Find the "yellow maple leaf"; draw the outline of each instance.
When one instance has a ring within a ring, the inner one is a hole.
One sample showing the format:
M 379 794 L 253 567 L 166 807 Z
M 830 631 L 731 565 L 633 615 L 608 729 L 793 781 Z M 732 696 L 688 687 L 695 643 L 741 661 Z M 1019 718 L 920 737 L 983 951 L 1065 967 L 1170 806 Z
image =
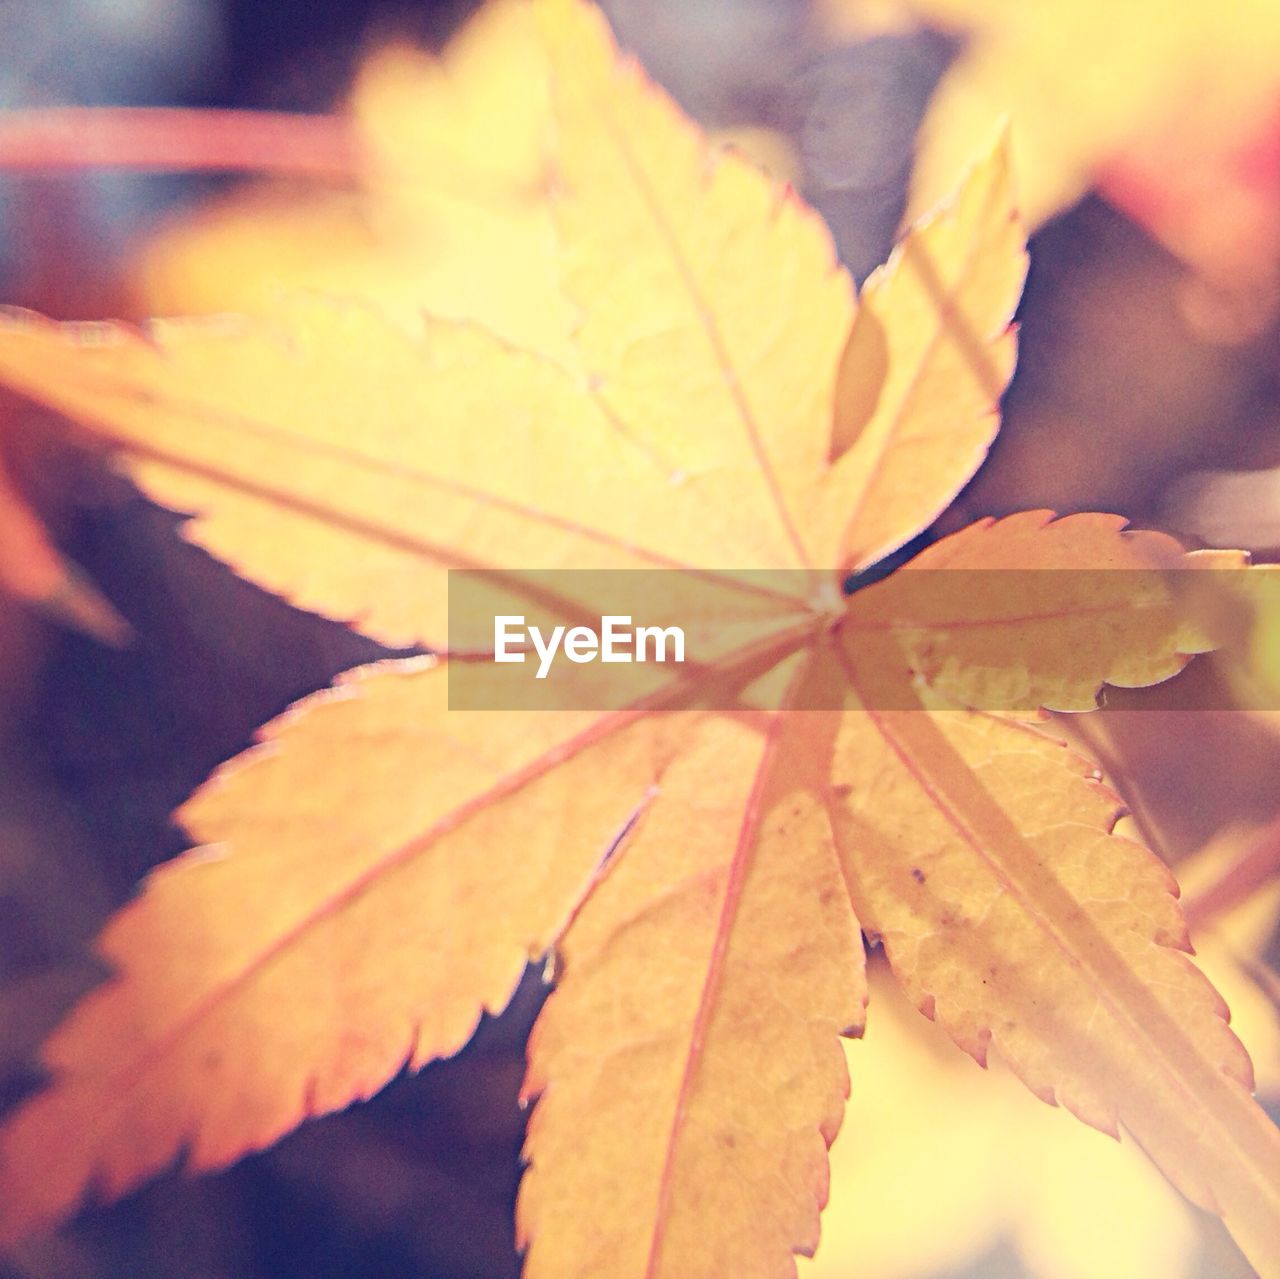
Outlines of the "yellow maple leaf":
M 1171 1277 L 1193 1273 L 1199 1231 L 1195 1217 L 1133 1144 L 1108 1141 L 1034 1102 L 996 1055 L 989 1076 L 978 1073 L 937 1027 L 915 1017 L 881 960 L 869 964 L 870 1010 L 865 1038 L 845 1048 L 855 1080 L 842 1137 L 833 1145 L 831 1197 L 819 1253 L 800 1273 L 818 1279 L 844 1279 L 863 1272 L 894 1279 L 948 1272 L 1009 1238 L 1031 1274 L 1047 1279 L 1124 1279 L 1148 1271 Z M 1230 1004 L 1233 1026 L 1254 1057 L 1260 1093 L 1273 1097 L 1280 1082 L 1280 1023 L 1274 1006 L 1250 975 L 1250 959 L 1267 943 L 1280 908 L 1280 883 L 1273 883 L 1230 912 L 1193 932 L 1198 961 Z M 1249 832 L 1229 831 L 1179 867 L 1180 882 L 1188 898 L 1238 852 Z M 921 1204 L 927 1205 L 929 1229 L 921 1227 Z
M 553 206 L 546 198 L 557 180 L 551 149 L 553 122 L 545 52 L 529 35 L 529 16 L 521 4 L 497 3 L 485 7 L 438 60 L 406 46 L 387 46 L 365 63 L 347 105 L 363 160 L 356 189 L 339 191 L 263 182 L 178 222 L 148 242 L 132 268 L 132 288 L 139 306 L 152 313 L 261 312 L 301 285 L 375 302 L 415 333 L 423 315 L 476 320 L 500 338 L 566 361 L 572 358 L 571 334 L 578 312 L 559 286 Z
M 63 327 L 20 315 L 0 331 L 0 380 L 96 427 L 159 499 L 195 513 L 192 536 L 270 587 L 394 642 L 450 643 L 448 569 L 486 567 L 560 617 L 595 603 L 555 569 L 664 569 L 742 610 L 753 634 L 689 672 L 671 671 L 619 710 L 450 711 L 449 659 L 372 668 L 291 712 L 182 810 L 202 848 L 161 869 L 102 939 L 119 978 L 85 1001 L 46 1047 L 57 1082 L 22 1108 L 0 1134 L 0 1166 L 38 1171 L 0 1197 L 0 1236 L 54 1220 L 93 1187 L 116 1195 L 186 1152 L 190 1168 L 214 1168 L 464 1042 L 482 1011 L 502 1007 L 528 961 L 555 947 L 561 972 L 532 1037 L 526 1095 L 535 1098 L 517 1219 L 530 1279 L 786 1276 L 817 1242 L 827 1157 L 849 1087 L 838 1034 L 858 1028 L 865 998 L 859 925 L 878 936 L 907 995 L 975 1057 L 994 1044 L 1029 1088 L 1108 1132 L 1125 1126 L 1190 1198 L 1218 1209 L 1259 1266 L 1276 1265 L 1280 1137 L 1249 1095 L 1250 1067 L 1213 990 L 1190 962 L 1170 875 L 1149 851 L 1112 833 L 1119 805 L 1088 763 L 1006 709 L 1091 705 L 1103 683 L 1163 680 L 1207 642 L 1183 620 L 1165 573 L 1188 562 L 1169 538 L 1127 533 L 1115 517 L 1026 515 L 974 527 L 928 553 L 944 572 L 1048 568 L 1021 613 L 988 590 L 921 614 L 914 569 L 846 598 L 845 576 L 923 529 L 980 464 L 1013 361 L 1010 320 L 1026 264 L 1002 150 L 982 162 L 951 203 L 912 233 L 855 307 L 820 220 L 737 157 L 710 157 L 697 131 L 616 51 L 598 13 L 576 0 L 539 0 L 507 11 L 547 72 L 553 244 L 538 264 L 580 314 L 563 361 L 450 317 L 409 327 L 372 307 L 303 296 L 250 320 L 156 323 L 145 338 L 111 326 Z M 1002 661 L 985 666 L 966 633 L 982 626 Z M 1116 568 L 1141 607 L 1117 607 Z M 770 680 L 776 701 L 745 695 Z
M 935 1027 L 915 1016 L 882 963 L 870 967 L 871 1002 L 865 1039 L 848 1047 L 850 1069 L 857 1077 L 843 1134 L 832 1149 L 832 1192 L 822 1244 L 813 1262 L 801 1266 L 801 1279 L 847 1279 L 860 1273 L 895 1279 L 949 1273 L 1009 1239 L 1031 1274 L 1046 1279 L 1127 1279 L 1142 1272 L 1174 1277 L 1188 1273 L 1196 1235 L 1188 1207 L 1132 1144 L 1111 1142 L 1036 1102 L 997 1057 L 988 1073 L 979 1072 Z
M 1242 0 L 1230 6 L 1195 0 L 1173 6 L 1147 0 L 1110 4 L 1097 0 L 1046 0 L 1033 4 L 994 0 L 880 0 L 877 28 L 923 23 L 963 39 L 963 48 L 935 94 L 922 129 L 910 201 L 912 217 L 929 208 L 951 187 L 975 150 L 986 145 L 1002 120 L 1010 121 L 1023 210 L 1033 229 L 1101 182 L 1122 205 L 1135 211 L 1156 235 L 1212 280 L 1258 288 L 1262 274 L 1275 286 L 1276 255 L 1280 247 L 1274 181 L 1249 176 L 1267 167 L 1262 153 L 1280 122 L 1280 9 L 1270 0 Z M 862 29 L 865 5 L 826 0 L 821 6 L 828 28 L 838 33 Z

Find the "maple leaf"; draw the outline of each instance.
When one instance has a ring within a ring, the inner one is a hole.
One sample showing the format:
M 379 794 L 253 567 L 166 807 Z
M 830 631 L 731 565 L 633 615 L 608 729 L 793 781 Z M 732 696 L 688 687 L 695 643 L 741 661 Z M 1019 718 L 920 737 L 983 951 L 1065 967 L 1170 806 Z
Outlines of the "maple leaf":
M 984 1273 L 978 1259 L 1005 1240 L 1017 1251 L 1022 1273 L 1042 1279 L 1127 1279 L 1135 1274 L 1156 1273 L 1174 1278 L 1190 1274 L 1195 1238 L 1192 1216 L 1185 1203 L 1133 1145 L 1108 1141 L 1062 1112 L 1040 1105 L 1000 1061 L 981 1075 L 938 1027 L 917 1016 L 882 962 L 869 965 L 871 1000 L 865 1039 L 848 1045 L 849 1065 L 857 1080 L 844 1122 L 858 1142 L 839 1140 L 832 1150 L 832 1187 L 819 1252 L 799 1269 L 805 1279 L 844 1279 L 859 1272 L 891 1279 L 956 1272 Z M 920 1204 L 928 1204 L 930 1230 L 920 1229 Z
M 465 1042 L 483 1011 L 502 1008 L 529 960 L 555 949 L 560 975 L 533 1032 L 525 1094 L 534 1100 L 517 1221 L 529 1277 L 794 1275 L 795 1253 L 812 1251 L 849 1077 L 838 1036 L 858 1029 L 866 996 L 860 927 L 877 937 L 909 998 L 979 1060 L 993 1044 L 1032 1090 L 1109 1132 L 1125 1126 L 1187 1196 L 1220 1212 L 1260 1269 L 1276 1263 L 1278 1134 L 1249 1095 L 1250 1067 L 1214 991 L 1189 961 L 1172 878 L 1151 852 L 1111 833 L 1119 805 L 1087 762 L 1008 709 L 1091 707 L 1104 684 L 1163 680 L 1209 642 L 1183 619 L 1164 569 L 1207 562 L 1109 516 L 1028 514 L 963 530 L 882 583 L 843 598 L 842 582 L 927 526 L 983 460 L 1013 361 L 1012 316 L 1026 263 L 1003 150 L 980 165 L 952 203 L 910 234 L 857 307 L 820 221 L 738 158 L 710 159 L 698 134 L 614 47 L 600 17 L 576 0 L 507 5 L 502 22 L 545 74 L 552 129 L 537 137 L 556 237 L 553 270 L 580 318 L 564 361 L 525 351 L 471 323 L 431 318 L 417 332 L 369 307 L 302 296 L 255 320 L 156 322 L 145 337 L 114 326 L 65 327 L 18 315 L 0 332 L 0 379 L 98 429 L 158 499 L 196 514 L 190 535 L 261 583 L 389 641 L 447 645 L 449 567 L 686 570 L 726 612 L 739 607 L 757 623 L 752 641 L 618 709 L 470 714 L 448 709 L 448 656 L 361 670 L 268 727 L 262 745 L 220 771 L 178 814 L 201 847 L 159 870 L 101 939 L 118 978 L 85 1000 L 45 1047 L 55 1082 L 15 1114 L 0 1138 L 0 1168 L 24 1170 L 0 1202 L 0 1237 L 53 1221 L 92 1190 L 114 1196 L 183 1155 L 192 1170 L 215 1168 Z M 1020 610 L 992 588 L 936 595 L 921 584 L 1011 568 L 1044 571 Z M 762 711 L 716 699 L 764 680 L 784 691 Z M 786 573 L 763 598 L 741 566 Z M 553 609 L 589 605 L 568 588 Z
M 966 1265 L 1007 1237 L 1030 1275 L 1067 1279 L 1124 1279 L 1147 1271 L 1170 1276 L 1207 1273 L 1195 1253 L 1212 1235 L 1134 1145 L 1110 1142 L 1053 1109 L 1040 1106 L 1009 1070 L 994 1060 L 992 1073 L 981 1077 L 940 1028 L 916 1016 L 882 962 L 869 963 L 871 996 L 866 1037 L 845 1047 L 856 1081 L 844 1122 L 858 1140 L 838 1141 L 832 1151 L 831 1201 L 824 1217 L 822 1246 L 800 1273 L 816 1279 L 840 1279 L 859 1271 L 888 1277 L 929 1274 Z M 1233 1027 L 1252 1052 L 1262 1095 L 1275 1097 L 1280 1030 L 1275 1006 L 1256 977 L 1280 907 L 1280 882 L 1273 881 L 1230 913 L 1192 928 L 1198 963 L 1229 1001 Z M 1249 841 L 1245 831 L 1235 829 L 1177 866 L 1184 897 L 1194 908 L 1197 886 L 1215 881 Z M 920 1230 L 920 1203 L 928 1203 L 931 1230 Z M 1136 823 L 1126 816 L 1115 829 L 1136 832 Z
M 1276 829 L 1230 825 L 1178 867 L 1180 877 L 1199 961 L 1229 1000 L 1237 1030 L 1250 1046 L 1255 1062 L 1259 1093 L 1272 1100 L 1280 1095 L 1280 1006 L 1277 1002 L 1277 978 L 1267 959 L 1267 948 L 1280 920 L 1280 880 L 1274 875 L 1246 875 L 1261 848 L 1275 845 Z
M 1024 210 L 1032 228 L 1073 203 L 1095 184 L 1208 279 L 1235 289 L 1276 289 L 1275 261 L 1280 242 L 1275 155 L 1280 129 L 1280 17 L 1270 0 L 1243 0 L 1227 14 L 1210 0 L 1188 0 L 1173 10 L 1152 0 L 1113 5 L 1090 0 L 1053 0 L 1030 6 L 1011 0 L 890 0 L 879 6 L 879 22 L 897 27 L 919 21 L 964 39 L 964 48 L 940 85 L 924 122 L 909 208 L 914 215 L 931 207 L 950 188 L 976 148 L 984 146 L 1000 119 L 1012 118 L 1014 152 Z M 836 33 L 860 30 L 867 8 L 841 0 L 821 0 L 827 24 Z
M 345 109 L 363 158 L 355 190 L 327 190 L 263 181 L 178 221 L 147 241 L 131 272 L 131 290 L 143 313 L 266 311 L 299 285 L 371 301 L 416 332 L 423 314 L 478 321 L 499 338 L 571 362 L 577 309 L 559 286 L 553 206 L 545 198 L 555 175 L 548 164 L 545 140 L 554 127 L 547 58 L 529 35 L 519 6 L 495 4 L 484 7 L 438 58 L 397 44 L 381 49 L 364 63 Z

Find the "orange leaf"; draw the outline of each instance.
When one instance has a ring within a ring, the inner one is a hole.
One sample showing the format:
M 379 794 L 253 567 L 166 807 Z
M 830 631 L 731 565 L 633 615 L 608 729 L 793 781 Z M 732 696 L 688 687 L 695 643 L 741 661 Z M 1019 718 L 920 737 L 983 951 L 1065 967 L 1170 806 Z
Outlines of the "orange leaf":
M 761 725 L 717 717 L 685 736 L 680 757 L 612 872 L 590 897 L 563 940 L 564 971 L 534 1031 L 526 1092 L 547 1090 L 533 1115 L 524 1152 L 531 1165 L 522 1187 L 517 1222 L 530 1277 L 719 1275 L 764 1276 L 789 1272 L 791 1253 L 816 1247 L 819 1209 L 826 1199 L 826 1151 L 839 1125 L 848 1084 L 837 1035 L 860 1027 L 864 995 L 861 942 L 837 862 L 822 797 L 832 729 L 782 710 Z
M 576 309 L 560 288 L 555 225 L 547 195 L 554 178 L 546 139 L 554 126 L 548 89 L 550 68 L 527 4 L 502 0 L 484 7 L 439 59 L 398 45 L 382 49 L 363 66 L 347 109 L 366 161 L 356 190 L 318 190 L 282 184 L 259 183 L 165 229 L 145 247 L 134 270 L 134 288 L 142 308 L 158 313 L 269 311 L 289 292 L 305 287 L 376 302 L 411 333 L 419 332 L 422 315 L 474 320 L 509 342 L 572 362 Z
M 985 145 L 1001 120 L 1011 120 L 1014 154 L 1029 223 L 1035 228 L 1097 184 L 1142 219 L 1150 231 L 1210 279 L 1247 289 L 1276 287 L 1275 262 L 1280 243 L 1274 153 L 1280 86 L 1280 12 L 1271 0 L 1238 0 L 1227 13 L 1211 0 L 1186 0 L 1175 8 L 1150 0 L 1114 5 L 1101 0 L 1045 0 L 1033 6 L 1010 0 L 891 0 L 890 8 L 963 39 L 964 49 L 938 88 L 925 121 L 911 199 L 913 213 L 927 209 L 950 188 L 976 148 Z M 847 0 L 828 0 L 832 9 L 847 7 Z
M 875 777 L 874 791 L 847 784 L 834 826 L 856 908 L 867 930 L 881 939 L 894 971 L 917 1006 L 938 1019 L 960 1046 L 982 1062 L 991 1043 L 1034 1092 L 1110 1133 L 1123 1124 L 1188 1198 L 1223 1215 L 1237 1240 L 1264 1273 L 1275 1261 L 1280 1136 L 1250 1096 L 1252 1073 L 1247 1054 L 1225 1025 L 1226 1005 L 1179 950 L 1189 948 L 1171 874 L 1147 849 L 1109 834 L 1121 807 L 1087 763 L 1032 727 L 988 714 L 957 710 L 926 695 L 915 710 L 875 711 L 851 717 L 836 747 L 833 773 L 846 779 Z M 848 643 L 842 653 L 856 700 L 865 684 L 867 656 Z
M 861 569 L 906 542 L 939 515 L 976 471 L 999 427 L 998 404 L 1013 370 L 1017 342 L 1009 325 L 1023 285 L 1027 265 L 1022 226 L 1014 213 L 1007 150 L 1003 145 L 964 187 L 955 202 L 901 244 L 887 265 L 874 272 L 863 287 L 859 309 L 842 362 L 832 443 L 833 466 L 829 488 L 831 512 L 840 529 L 840 561 Z
M 89 1181 L 113 1196 L 185 1153 L 192 1169 L 215 1168 L 274 1140 L 309 1115 L 333 1110 L 379 1089 L 399 1068 L 456 1052 L 470 1037 L 482 1011 L 504 1008 L 528 961 L 551 946 L 607 851 L 663 768 L 664 719 L 577 714 L 451 716 L 443 670 L 414 662 L 368 669 L 293 709 L 264 732 L 264 743 L 214 776 L 177 814 L 194 836 L 209 842 L 152 875 L 144 897 L 118 915 L 101 940 L 102 953 L 122 975 L 90 996 L 45 1049 L 60 1082 L 21 1111 L 0 1140 L 0 1166 L 27 1170 L 0 1198 L 0 1238 L 50 1219 L 80 1197 Z
M 380 637 L 445 643 L 448 567 L 506 569 L 508 591 L 562 616 L 597 602 L 566 584 L 550 600 L 510 570 L 674 568 L 680 606 L 750 627 L 702 666 L 667 675 L 617 712 L 449 712 L 440 670 L 367 674 L 272 729 L 273 746 L 202 792 L 183 816 L 224 858 L 192 854 L 156 877 L 103 941 L 121 976 L 73 1014 L 48 1051 L 58 1077 L 0 1136 L 0 1163 L 37 1171 L 3 1200 L 8 1235 L 57 1216 L 94 1184 L 118 1194 L 190 1146 L 195 1166 L 212 1167 L 273 1139 L 304 1115 L 364 1096 L 401 1065 L 457 1049 L 482 1009 L 500 1007 L 528 958 L 557 945 L 564 974 L 534 1033 L 527 1092 L 538 1096 L 518 1217 L 531 1279 L 794 1274 L 793 1253 L 811 1250 L 846 1079 L 836 1034 L 858 1023 L 863 996 L 857 913 L 882 935 L 903 981 L 975 1053 L 994 1035 L 1032 1087 L 1101 1125 L 1128 1124 L 1187 1193 L 1219 1207 L 1259 1264 L 1275 1261 L 1277 1132 L 1240 1086 L 1248 1067 L 1209 986 L 1170 947 L 1184 937 L 1168 878 L 1148 853 L 1107 835 L 1115 807 L 1078 762 L 1032 727 L 938 701 L 1090 703 L 1100 684 L 1164 679 L 1197 647 L 1160 575 L 1140 579 L 1150 545 L 1107 517 L 1021 517 L 962 533 L 920 560 L 965 580 L 982 568 L 1048 570 L 1030 622 L 992 588 L 922 616 L 915 569 L 844 601 L 844 571 L 928 524 L 981 458 L 1013 353 L 1007 325 L 1025 264 L 1000 152 L 983 163 L 949 209 L 913 232 L 853 321 L 850 288 L 818 220 L 738 159 L 711 160 L 694 129 L 615 51 L 598 14 L 577 0 L 535 0 L 507 31 L 547 65 L 546 212 L 557 233 L 536 270 L 581 312 L 569 353 L 523 351 L 471 324 L 432 319 L 417 333 L 371 308 L 304 297 L 253 321 L 160 323 L 147 340 L 114 328 L 64 329 L 27 317 L 0 331 L 0 379 L 99 428 L 159 498 L 196 511 L 195 537 L 303 605 L 360 621 Z M 1116 607 L 1113 565 L 1141 584 L 1135 617 Z M 754 689 L 786 683 L 781 709 L 752 710 Z M 762 592 L 743 570 L 789 570 Z M 473 139 L 465 110 L 453 121 L 462 154 Z M 1045 641 L 1047 618 L 1064 617 L 1066 641 Z
M 1093 710 L 1102 683 L 1139 688 L 1171 677 L 1194 655 L 1215 646 L 1194 622 L 1169 573 L 1188 568 L 1237 570 L 1223 581 L 1241 581 L 1247 558 L 1238 552 L 1185 552 L 1172 538 L 1162 534 L 1126 531 L 1121 517 L 1084 514 L 1053 520 L 1052 513 L 1031 511 L 997 521 L 983 520 L 925 550 L 890 578 L 859 593 L 851 600 L 846 633 L 890 633 L 928 683 L 960 704 L 990 709 L 1047 708 L 1066 711 Z
M 447 567 L 507 567 L 517 546 L 521 568 L 719 568 L 787 562 L 768 484 L 737 490 L 738 473 L 711 473 L 704 483 L 682 482 L 678 468 L 689 446 L 673 445 L 669 459 L 640 444 L 584 381 L 473 328 L 432 321 L 420 342 L 364 306 L 304 297 L 269 321 L 156 321 L 149 343 L 120 328 L 57 326 L 23 315 L 0 331 L 0 369 L 9 382 L 72 414 L 101 424 L 102 434 L 136 458 L 135 474 L 157 499 L 200 515 L 193 534 L 203 545 L 304 607 L 354 620 L 386 642 L 447 646 Z
M 1117 1143 L 1079 1124 L 1065 1111 L 1041 1105 L 994 1054 L 988 1071 L 978 1070 L 937 1025 L 918 1016 L 884 963 L 869 965 L 871 1010 L 865 1038 L 846 1047 L 857 1081 L 845 1119 L 845 1130 L 858 1139 L 839 1138 L 832 1151 L 832 1186 L 822 1245 L 813 1261 L 799 1266 L 804 1279 L 847 1279 L 856 1274 L 896 1276 L 983 1272 L 982 1259 L 997 1248 L 1015 1250 L 1022 1265 L 1009 1269 L 1039 1279 L 1130 1279 L 1139 1273 L 1186 1279 L 1207 1269 L 1196 1245 L 1218 1236 L 1212 1220 L 1194 1213 L 1131 1142 Z M 921 1204 L 928 1204 L 929 1229 L 921 1228 Z

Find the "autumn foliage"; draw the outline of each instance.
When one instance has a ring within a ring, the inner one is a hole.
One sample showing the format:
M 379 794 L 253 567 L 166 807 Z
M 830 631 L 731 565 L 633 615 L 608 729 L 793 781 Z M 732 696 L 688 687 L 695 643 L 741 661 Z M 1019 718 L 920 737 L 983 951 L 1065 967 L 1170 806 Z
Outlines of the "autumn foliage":
M 240 313 L 128 326 L 61 324 L 13 311 L 0 330 L 0 381 L 87 428 L 218 559 L 291 602 L 423 655 L 355 670 L 262 729 L 261 743 L 221 768 L 176 814 L 193 848 L 152 875 L 99 941 L 114 976 L 84 999 L 44 1046 L 51 1079 L 0 1129 L 0 1237 L 9 1243 L 168 1169 L 215 1170 L 467 1043 L 482 1015 L 505 1007 L 528 965 L 553 956 L 554 988 L 533 1029 L 523 1094 L 531 1106 L 516 1226 L 528 1279 L 781 1279 L 818 1246 L 829 1158 L 852 1086 L 840 1037 L 859 1035 L 868 999 L 864 942 L 880 947 L 905 998 L 978 1062 L 997 1053 L 1034 1095 L 1142 1148 L 1188 1200 L 1219 1215 L 1259 1273 L 1280 1274 L 1280 1135 L 1252 1096 L 1253 1072 L 1219 995 L 1194 964 L 1172 874 L 1149 848 L 1115 829 L 1122 804 L 1046 712 L 1091 710 L 1105 685 L 1141 688 L 1170 678 L 1217 639 L 1180 605 L 1183 572 L 1248 580 L 1243 554 L 1185 550 L 1114 515 L 1033 511 L 967 524 L 868 586 L 857 578 L 933 524 L 984 461 L 1015 360 L 1014 316 L 1028 262 L 1008 144 L 990 132 L 942 203 L 927 164 L 921 216 L 857 294 L 819 217 L 736 154 L 719 153 L 615 45 L 601 16 L 581 0 L 493 0 L 439 64 L 396 50 L 369 64 L 355 98 L 369 187 L 384 223 L 373 237 L 324 200 L 282 205 L 253 194 L 154 245 L 140 275 L 158 306 Z M 660 568 L 707 576 L 729 611 L 747 597 L 762 621 L 750 642 L 618 711 L 470 712 L 449 709 L 449 568 Z M 787 570 L 790 586 L 760 603 L 748 571 Z M 1035 593 L 1009 596 L 1003 571 L 1038 573 Z M 0 521 L 39 539 L 0 488 Z M 920 591 L 951 572 L 965 590 Z

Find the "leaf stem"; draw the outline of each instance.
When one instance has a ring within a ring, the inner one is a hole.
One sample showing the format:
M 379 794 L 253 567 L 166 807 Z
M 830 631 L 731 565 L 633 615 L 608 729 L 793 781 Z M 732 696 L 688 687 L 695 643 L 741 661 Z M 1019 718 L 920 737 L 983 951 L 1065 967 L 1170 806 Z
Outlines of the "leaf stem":
M 360 170 L 360 150 L 354 129 L 346 119 L 333 115 L 309 115 L 238 110 L 110 107 L 106 108 L 63 108 L 0 112 L 0 169 L 31 171 L 95 168 L 125 168 L 159 171 L 264 172 L 350 181 Z
M 1193 928 L 1206 926 L 1211 920 L 1240 905 L 1280 873 L 1280 819 L 1276 819 L 1259 831 L 1236 861 L 1213 883 L 1184 901 L 1184 913 Z

